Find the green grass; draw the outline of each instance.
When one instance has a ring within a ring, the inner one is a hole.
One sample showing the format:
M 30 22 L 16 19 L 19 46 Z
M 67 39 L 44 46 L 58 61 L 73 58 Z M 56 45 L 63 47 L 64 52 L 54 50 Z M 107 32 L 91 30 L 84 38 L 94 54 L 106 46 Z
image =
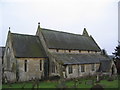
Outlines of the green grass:
M 22 88 L 24 85 L 24 88 L 32 88 L 33 86 L 33 82 L 24 82 L 22 83 L 7 84 L 3 84 L 2 87 L 3 88 Z M 43 81 L 39 83 L 39 88 L 55 88 L 58 83 L 58 82 L 53 81 L 55 82 L 53 82 L 47 81 Z M 35 85 L 35 87 L 36 87 L 36 86 Z
M 76 83 L 77 85 L 76 84 L 77 88 L 91 88 L 93 86 L 91 85 L 87 85 L 84 83 L 88 80 L 82 80 L 82 82 L 81 80 L 79 84 L 79 82 Z M 66 82 L 66 84 L 68 87 L 69 88 L 74 87 L 75 83 L 74 81 L 70 81 Z
M 118 88 L 118 80 L 111 81 L 103 80 L 99 83 L 106 88 Z
M 68 88 L 73 88 L 75 84 L 75 83 L 72 79 L 71 81 L 62 82 L 62 83 L 55 81 L 43 81 L 39 82 L 39 88 L 56 88 L 56 86 L 60 87 L 61 84 L 63 84 Z M 24 88 L 32 88 L 33 84 L 33 82 L 24 82 L 22 83 L 16 83 L 9 85 L 11 84 L 4 84 L 3 83 L 2 88 L 22 88 L 24 85 Z M 103 86 L 105 88 L 118 88 L 118 80 L 111 81 L 103 80 L 98 83 L 96 84 L 99 84 Z M 90 88 L 94 85 L 90 84 L 91 85 L 87 84 L 84 84 L 90 80 L 79 80 L 76 84 L 77 84 L 77 88 Z
M 55 86 L 59 83 L 57 82 L 53 82 L 47 81 L 49 82 L 44 81 L 44 82 L 39 83 L 39 88 L 55 88 Z
M 32 88 L 32 83 L 28 83 L 30 82 L 26 83 L 20 83 L 8 84 L 4 84 L 3 83 L 2 88 L 22 88 L 25 84 L 25 88 Z

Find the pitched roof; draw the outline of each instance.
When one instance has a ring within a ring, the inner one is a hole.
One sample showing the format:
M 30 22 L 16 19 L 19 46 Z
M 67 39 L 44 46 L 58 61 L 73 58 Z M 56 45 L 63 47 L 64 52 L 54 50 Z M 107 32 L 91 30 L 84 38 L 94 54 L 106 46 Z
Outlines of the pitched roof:
M 100 49 L 96 42 L 94 41 L 92 37 L 83 35 L 75 34 L 64 32 L 57 31 L 46 29 L 41 28 L 40 30 L 41 30 L 45 40 L 48 47 L 48 48 L 55 49 L 65 49 L 70 50 L 68 49 L 79 50 L 89 50 L 96 51 L 100 51 Z
M 101 61 L 100 70 L 100 71 L 104 72 L 108 72 L 110 70 L 112 62 L 109 60 L 103 60 L 105 61 Z
M 11 38 L 13 47 L 14 53 L 16 57 L 31 57 L 35 58 L 42 57 L 47 57 L 45 52 L 40 41 L 39 42 L 39 37 L 37 36 L 27 35 L 21 34 L 11 33 Z
M 0 47 L 0 58 L 4 56 L 5 47 Z
M 63 64 L 88 64 L 97 63 L 101 63 L 99 62 L 106 60 L 104 61 L 109 61 L 109 58 L 106 57 L 102 55 L 98 54 L 73 54 L 65 53 L 67 54 L 63 53 L 65 54 L 59 53 L 51 53 L 52 55 L 57 61 L 62 63 Z

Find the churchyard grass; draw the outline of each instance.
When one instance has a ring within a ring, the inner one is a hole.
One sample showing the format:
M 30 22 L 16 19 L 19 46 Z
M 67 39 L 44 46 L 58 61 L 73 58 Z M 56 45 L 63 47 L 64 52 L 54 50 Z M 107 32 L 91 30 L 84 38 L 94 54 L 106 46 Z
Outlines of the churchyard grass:
M 79 79 L 77 80 L 76 78 L 75 80 L 63 81 L 39 81 L 39 88 L 91 88 L 93 85 L 98 84 L 99 84 L 105 88 L 118 88 L 118 80 L 114 80 L 110 81 L 106 80 L 102 80 L 99 82 L 95 82 L 94 80 L 90 79 Z M 2 88 L 32 88 L 33 87 L 33 83 L 35 82 L 23 82 L 21 83 L 8 84 L 4 84 L 3 83 Z M 37 86 L 34 87 L 37 88 Z M 75 81 L 76 80 L 78 81 Z

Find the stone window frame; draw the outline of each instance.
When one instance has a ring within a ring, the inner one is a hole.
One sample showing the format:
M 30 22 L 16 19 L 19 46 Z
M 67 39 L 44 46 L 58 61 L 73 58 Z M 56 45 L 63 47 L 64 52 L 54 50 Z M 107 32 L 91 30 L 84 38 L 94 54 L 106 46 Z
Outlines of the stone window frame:
M 7 47 L 7 68 L 9 71 L 10 67 L 10 61 L 11 63 L 10 56 L 10 49 L 11 48 Z
M 71 50 L 69 50 L 69 53 L 71 53 Z
M 7 47 L 7 53 L 10 53 L 10 49 L 11 48 Z
M 24 62 L 24 71 L 27 72 L 28 68 L 27 66 L 29 65 L 27 64 L 28 62 L 26 59 Z
M 81 50 L 79 50 L 79 53 L 81 53 Z
M 90 50 L 88 50 L 88 53 L 90 53 Z
M 59 52 L 59 49 L 56 49 L 56 52 Z
M 56 72 L 55 67 L 56 69 L 55 62 L 51 62 L 51 72 L 54 73 Z
M 97 53 L 96 49 L 95 52 L 96 53 Z
M 72 65 L 68 65 L 68 73 L 71 74 L 73 73 L 73 69 Z
M 81 65 L 81 72 L 85 72 L 85 65 Z
M 39 70 L 42 71 L 43 70 L 42 65 L 42 60 L 40 60 L 39 63 L 40 65 Z
M 91 71 L 95 71 L 95 64 L 91 64 Z

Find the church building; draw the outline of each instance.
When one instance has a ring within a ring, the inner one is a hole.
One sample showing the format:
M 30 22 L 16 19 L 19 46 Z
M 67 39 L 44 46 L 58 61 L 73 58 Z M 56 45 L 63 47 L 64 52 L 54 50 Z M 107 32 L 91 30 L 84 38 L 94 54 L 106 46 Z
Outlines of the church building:
M 4 75 L 7 79 L 7 80 L 15 82 L 16 81 L 27 81 L 35 79 L 40 79 L 53 76 L 59 76 L 63 78 L 75 78 L 83 76 L 92 75 L 96 74 L 99 72 L 105 73 L 107 74 L 111 74 L 113 69 L 111 69 L 114 65 L 113 61 L 106 55 L 102 54 L 101 51 L 102 51 L 96 42 L 91 35 L 89 35 L 85 27 L 82 35 L 59 31 L 41 28 L 39 22 L 38 24 L 38 28 L 36 34 L 37 35 L 29 35 L 23 34 L 13 33 L 9 30 L 6 43 L 4 57 Z M 114 67 L 114 69 L 116 73 L 116 69 Z

